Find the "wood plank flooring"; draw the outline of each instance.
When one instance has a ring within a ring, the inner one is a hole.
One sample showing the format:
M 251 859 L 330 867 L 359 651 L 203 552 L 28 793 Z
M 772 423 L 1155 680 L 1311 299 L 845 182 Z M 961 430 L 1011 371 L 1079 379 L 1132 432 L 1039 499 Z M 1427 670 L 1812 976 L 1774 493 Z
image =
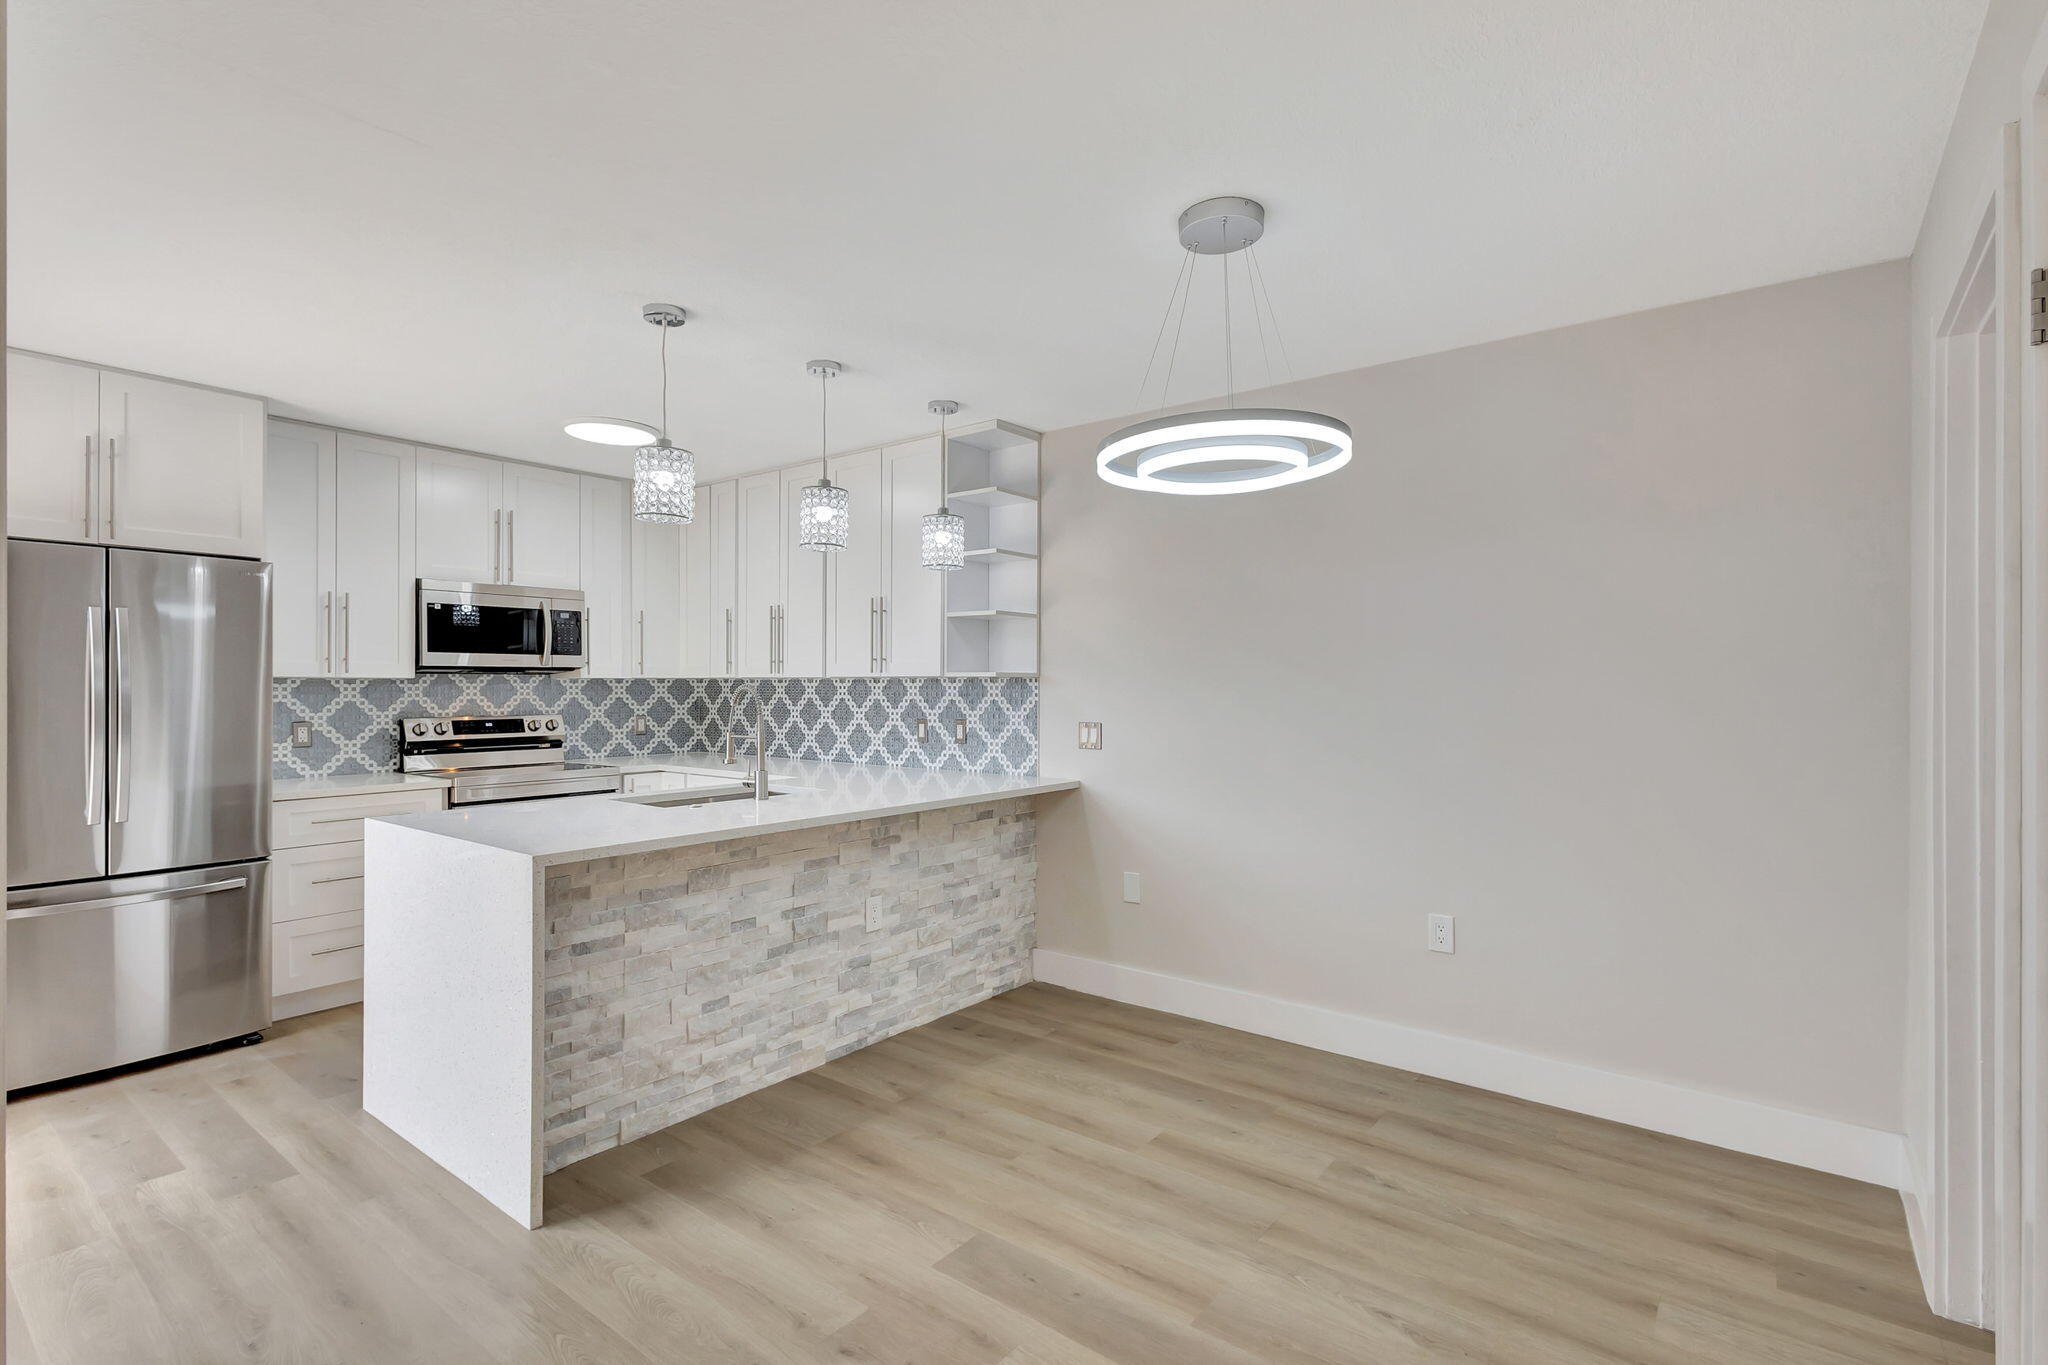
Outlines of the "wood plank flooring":
M 1990 1337 L 1926 1313 L 1893 1192 L 1043 986 L 1028 986 L 549 1177 L 546 1229 L 527 1234 L 359 1111 L 360 1012 L 352 1008 L 286 1022 L 266 1043 L 16 1101 L 9 1112 L 9 1335 L 13 1365 L 124 1365 L 128 1362 L 520 1363 L 874 1362 L 878 1365 L 1394 1365 L 1444 1361 L 1542 1365 L 1967 1365 L 1990 1361 Z

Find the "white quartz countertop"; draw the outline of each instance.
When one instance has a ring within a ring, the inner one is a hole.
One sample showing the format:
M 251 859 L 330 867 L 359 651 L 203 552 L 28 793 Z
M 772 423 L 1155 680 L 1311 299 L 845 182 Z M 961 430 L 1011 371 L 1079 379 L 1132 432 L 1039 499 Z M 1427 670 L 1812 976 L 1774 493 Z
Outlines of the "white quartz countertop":
M 637 796 L 599 795 L 496 804 L 380 818 L 375 822 L 408 828 L 528 856 L 545 866 L 994 800 L 1076 789 L 1080 782 L 991 774 L 782 759 L 771 761 L 771 790 L 788 789 L 788 793 L 757 802 L 751 799 L 665 807 L 650 803 L 715 792 L 715 786 Z M 745 766 L 728 767 L 716 753 L 687 753 L 614 759 L 627 771 L 671 769 L 695 773 L 745 775 Z
M 273 780 L 272 800 L 279 801 L 338 796 L 358 796 L 410 790 L 433 790 L 446 788 L 449 784 L 445 779 L 394 772 L 374 772 Z

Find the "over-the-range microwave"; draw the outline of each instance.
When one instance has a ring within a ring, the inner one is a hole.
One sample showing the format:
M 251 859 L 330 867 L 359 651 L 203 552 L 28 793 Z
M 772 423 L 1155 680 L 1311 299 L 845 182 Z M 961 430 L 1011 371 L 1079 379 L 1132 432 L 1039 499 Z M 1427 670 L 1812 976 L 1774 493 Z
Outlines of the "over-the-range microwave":
M 588 621 L 584 595 L 576 590 L 463 582 L 418 580 L 416 666 L 419 671 L 490 671 L 569 672 L 583 668 L 587 660 Z

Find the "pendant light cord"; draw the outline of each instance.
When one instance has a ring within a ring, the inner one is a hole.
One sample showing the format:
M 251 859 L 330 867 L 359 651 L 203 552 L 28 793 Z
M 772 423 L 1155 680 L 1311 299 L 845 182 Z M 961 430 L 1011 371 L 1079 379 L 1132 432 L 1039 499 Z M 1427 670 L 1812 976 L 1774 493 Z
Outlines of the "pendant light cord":
M 1139 411 L 1144 409 L 1149 388 L 1149 379 L 1154 370 L 1159 349 L 1165 335 L 1167 324 L 1173 319 L 1175 302 L 1180 298 L 1183 282 L 1189 277 L 1195 253 L 1191 249 L 1184 249 L 1184 256 L 1178 267 L 1175 279 L 1157 331 L 1137 397 L 1136 407 Z M 1162 393 L 1162 407 L 1165 398 Z
M 670 327 L 665 324 L 659 326 L 660 338 L 659 350 L 661 375 L 661 424 L 660 439 L 665 444 L 668 440 L 667 426 L 668 410 L 668 377 L 666 365 L 666 342 Z
M 1235 408 L 1234 384 L 1234 360 L 1228 263 L 1229 252 L 1219 255 L 1223 297 L 1223 327 L 1225 347 L 1226 375 L 1226 408 Z M 1223 221 L 1223 230 L 1227 235 L 1229 219 L 1226 215 Z
M 942 408 L 939 413 L 941 419 L 940 442 L 941 464 L 941 501 L 938 511 L 939 515 L 949 515 L 948 496 L 950 487 L 949 474 L 949 450 L 946 419 L 948 414 Z
M 830 481 L 826 470 L 828 450 L 829 371 L 821 368 L 819 374 L 821 389 L 821 453 L 820 457 L 821 469 L 821 482 Z

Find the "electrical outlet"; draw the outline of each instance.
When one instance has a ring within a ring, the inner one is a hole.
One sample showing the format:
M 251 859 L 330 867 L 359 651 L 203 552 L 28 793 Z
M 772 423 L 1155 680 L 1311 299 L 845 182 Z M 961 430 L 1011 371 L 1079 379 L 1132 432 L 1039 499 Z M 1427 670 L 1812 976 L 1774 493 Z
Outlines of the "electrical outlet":
M 865 906 L 864 921 L 865 932 L 877 932 L 883 928 L 883 919 L 887 904 L 886 898 L 880 894 L 869 895 Z
M 291 745 L 295 748 L 310 748 L 313 742 L 312 725 L 308 722 L 301 721 L 291 723 Z
M 915 739 L 921 743 L 929 741 L 929 723 L 926 718 L 920 717 L 914 723 Z
M 644 715 L 635 715 L 632 719 L 629 732 L 637 736 L 643 736 L 652 732 L 652 725 L 650 719 Z
M 1136 904 L 1141 903 L 1141 875 L 1137 872 L 1126 870 L 1123 874 L 1123 887 L 1122 898 L 1125 903 Z
M 953 725 L 953 732 L 954 740 L 959 743 L 965 743 L 968 739 L 968 725 L 965 719 L 956 719 Z
M 1428 946 L 1431 951 L 1445 953 L 1455 953 L 1454 929 L 1455 921 L 1453 916 L 1445 914 L 1429 914 L 1428 919 Z
M 1101 722 L 1081 721 L 1079 725 L 1079 734 L 1078 747 L 1083 750 L 1100 750 L 1103 746 L 1103 726 Z

